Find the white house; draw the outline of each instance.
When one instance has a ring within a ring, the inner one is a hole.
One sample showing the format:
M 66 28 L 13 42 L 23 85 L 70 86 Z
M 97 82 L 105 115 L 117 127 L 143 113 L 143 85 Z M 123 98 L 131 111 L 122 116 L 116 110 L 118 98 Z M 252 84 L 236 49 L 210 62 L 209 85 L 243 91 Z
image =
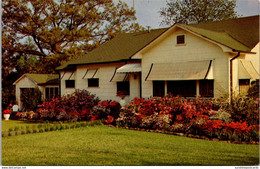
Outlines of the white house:
M 96 95 L 102 100 L 109 99 L 119 101 L 119 97 L 115 96 L 118 91 L 125 91 L 129 94 L 127 98 L 128 101 L 136 97 L 142 97 L 146 98 L 151 97 L 163 96 L 169 93 L 186 97 L 195 97 L 199 95 L 203 97 L 218 97 L 225 94 L 236 93 L 244 94 L 249 87 L 251 81 L 259 79 L 259 16 L 248 17 L 208 23 L 194 24 L 187 25 L 181 24 L 176 24 L 168 28 L 151 30 L 135 33 L 123 33 L 90 52 L 86 55 L 70 61 L 62 65 L 56 69 L 60 75 L 60 94 L 71 93 L 76 89 L 85 89 Z
M 42 93 L 42 100 L 50 99 L 59 95 L 59 75 L 57 74 L 29 74 L 29 73 L 23 75 L 12 84 L 14 84 L 16 88 L 15 93 L 16 91 L 16 100 L 18 103 L 19 109 L 22 110 L 23 106 L 22 108 L 21 96 L 24 89 L 28 89 L 35 90 L 35 88 L 39 88 L 39 89 Z
M 71 92 L 75 89 L 86 89 L 95 94 L 102 99 L 120 100 L 116 95 L 117 91 L 123 90 L 129 92 L 129 99 L 136 97 L 145 97 L 162 96 L 170 93 L 187 97 L 194 97 L 200 95 L 204 97 L 218 97 L 224 94 L 230 94 L 231 92 L 244 94 L 249 87 L 251 81 L 259 78 L 259 16 L 248 17 L 208 23 L 186 25 L 182 24 L 176 24 L 168 28 L 135 33 L 129 33 L 121 34 L 82 57 L 72 60 L 57 68 L 60 74 L 61 95 L 67 92 Z

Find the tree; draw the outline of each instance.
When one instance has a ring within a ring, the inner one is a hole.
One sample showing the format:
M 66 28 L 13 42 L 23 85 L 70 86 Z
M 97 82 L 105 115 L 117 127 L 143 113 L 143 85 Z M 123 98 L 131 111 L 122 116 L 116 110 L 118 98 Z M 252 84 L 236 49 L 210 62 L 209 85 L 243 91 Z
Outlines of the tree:
M 56 67 L 67 61 L 78 57 L 85 54 L 101 44 L 111 39 L 121 32 L 133 32 L 142 29 L 138 24 L 134 22 L 136 20 L 134 8 L 129 9 L 126 3 L 120 2 L 114 5 L 113 0 L 26 0 L 3 0 L 2 3 L 2 80 L 2 92 L 9 91 L 14 81 L 24 73 L 53 73 Z M 8 92 L 5 97 L 9 98 Z M 7 78 L 12 80 L 7 82 Z
M 166 7 L 162 8 L 159 12 L 163 19 L 161 23 L 163 25 L 172 25 L 175 23 L 180 23 L 185 24 L 207 22 L 224 20 L 228 19 L 235 18 L 237 17 L 237 13 L 235 10 L 236 5 L 236 1 L 234 0 L 169 0 L 171 1 L 167 1 Z
M 120 2 L 116 5 L 114 4 L 112 0 L 48 0 L 44 1 L 38 0 L 5 0 L 2 2 L 3 12 L 2 16 L 3 34 L 3 49 L 4 53 L 8 53 L 8 57 L 16 58 L 18 59 L 23 55 L 35 55 L 44 63 L 52 64 L 54 68 L 58 66 L 62 63 L 85 53 L 112 38 L 122 31 L 127 32 L 139 30 L 140 26 L 136 23 L 132 22 L 136 19 L 134 10 L 127 7 L 126 3 Z M 23 43 L 26 41 L 30 41 L 30 43 Z

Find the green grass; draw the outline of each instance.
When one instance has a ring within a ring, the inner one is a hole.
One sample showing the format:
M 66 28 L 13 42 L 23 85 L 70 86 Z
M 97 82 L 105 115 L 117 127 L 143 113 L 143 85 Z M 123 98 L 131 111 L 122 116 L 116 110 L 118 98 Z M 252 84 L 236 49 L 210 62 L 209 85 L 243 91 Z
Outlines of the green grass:
M 152 133 L 115 128 L 111 128 L 106 126 L 95 126 L 93 127 L 72 129 L 41 133 L 7 137 L 2 138 L 2 165 L 17 165 L 21 166 L 40 165 L 99 165 L 186 165 L 249 165 L 259 165 L 259 145 L 232 144 L 221 142 L 202 140 L 179 136 L 167 135 L 156 133 Z
M 18 127 L 24 126 L 22 127 L 26 128 L 24 127 L 28 126 L 32 127 L 33 125 L 35 126 L 39 124 L 44 124 L 42 123 L 34 123 L 23 121 L 13 120 L 9 120 L 5 121 L 7 120 L 2 120 L 2 131 L 8 131 L 9 128 L 15 129 L 13 128 Z

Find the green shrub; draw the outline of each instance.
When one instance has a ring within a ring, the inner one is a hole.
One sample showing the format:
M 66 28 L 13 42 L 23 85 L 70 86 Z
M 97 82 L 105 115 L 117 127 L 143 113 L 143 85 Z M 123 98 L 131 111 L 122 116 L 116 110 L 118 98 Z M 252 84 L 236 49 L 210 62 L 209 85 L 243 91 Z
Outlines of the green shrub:
M 21 135 L 27 134 L 26 133 L 23 129 L 21 132 Z
M 52 131 L 56 130 L 56 127 L 52 126 L 50 127 L 50 131 Z
M 21 95 L 21 102 L 23 102 L 23 106 L 25 109 L 26 110 L 31 110 L 35 111 L 37 108 L 39 104 L 40 106 L 41 102 L 41 93 L 38 87 L 36 88 L 27 88 L 22 90 Z
M 32 133 L 32 130 L 30 129 L 26 129 L 26 134 L 28 134 Z
M 259 97 L 259 78 L 258 80 L 251 82 L 251 85 L 248 91 L 248 97 L 255 99 L 258 99 Z
M 41 127 L 39 130 L 40 133 L 43 133 L 44 131 Z

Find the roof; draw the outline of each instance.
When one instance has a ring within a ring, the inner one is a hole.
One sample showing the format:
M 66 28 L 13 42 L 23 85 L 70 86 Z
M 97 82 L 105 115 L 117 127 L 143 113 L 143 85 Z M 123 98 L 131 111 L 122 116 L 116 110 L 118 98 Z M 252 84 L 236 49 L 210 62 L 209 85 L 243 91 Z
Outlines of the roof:
M 57 68 L 56 70 L 60 70 L 64 69 L 69 65 L 89 64 L 100 63 L 116 62 L 119 61 L 129 60 L 129 58 L 139 51 L 159 36 L 169 28 L 162 28 L 164 29 L 159 29 L 151 30 L 150 32 L 146 31 L 134 33 L 123 33 L 118 35 L 113 39 L 98 47 L 93 50 L 86 55 L 79 58 L 75 60 L 71 60 Z
M 255 16 L 248 17 L 219 21 L 207 23 L 203 23 L 187 25 L 182 24 L 180 25 L 192 31 L 217 42 L 218 42 L 235 50 L 239 50 L 247 52 L 250 52 L 255 46 L 259 41 L 259 15 Z
M 36 84 L 40 85 L 55 84 L 59 84 L 59 75 L 57 74 L 33 74 L 27 73 L 23 75 L 20 78 L 14 82 L 14 84 L 17 84 L 22 78 L 26 76 L 36 83 Z
M 191 24 L 190 25 L 178 24 L 173 25 L 172 27 L 177 26 L 188 29 L 193 32 L 230 48 L 236 51 L 241 51 L 250 52 L 253 47 L 259 42 L 259 15 L 255 16 L 219 21 L 207 23 Z M 69 61 L 56 69 L 57 70 L 63 70 L 75 65 L 79 65 L 101 63 L 108 63 L 128 60 L 135 54 L 141 50 L 170 29 L 171 28 L 165 28 L 152 30 L 150 32 L 146 31 L 135 33 L 124 33 L 120 34 L 113 39 L 98 47 L 93 50 L 87 54 L 78 58 L 74 60 Z

